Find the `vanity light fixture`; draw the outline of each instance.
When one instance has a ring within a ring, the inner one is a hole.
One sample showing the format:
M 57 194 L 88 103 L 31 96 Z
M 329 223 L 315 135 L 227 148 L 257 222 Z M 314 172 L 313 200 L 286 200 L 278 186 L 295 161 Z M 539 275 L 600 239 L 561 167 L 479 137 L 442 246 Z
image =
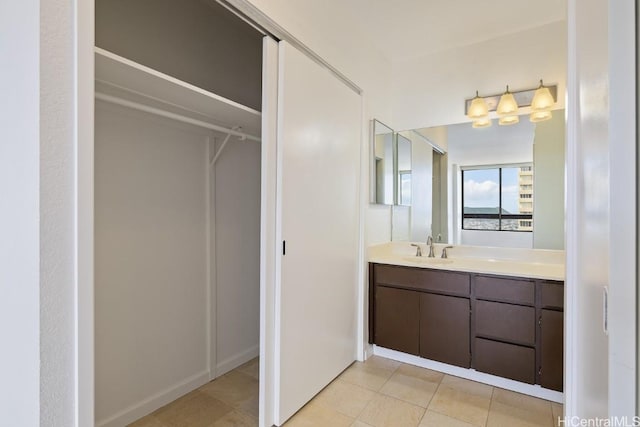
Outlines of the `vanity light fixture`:
M 492 123 L 492 120 L 488 117 L 483 118 L 477 119 L 473 121 L 472 126 L 474 128 L 483 128 L 490 127 Z
M 472 100 L 467 112 L 467 116 L 475 122 L 481 119 L 484 119 L 488 117 L 489 111 L 487 104 L 483 98 L 479 97 L 478 91 L 476 91 L 476 96 Z M 481 127 L 487 127 L 485 126 L 478 126 Z M 486 120 L 482 122 L 483 124 Z M 489 123 L 490 126 L 490 120 Z
M 531 102 L 531 109 L 530 122 L 538 122 L 550 119 L 552 116 L 551 109 L 554 103 L 554 99 L 548 87 L 543 85 L 543 81 L 541 78 L 540 85 L 536 90 L 533 98 Z
M 506 87 L 506 91 L 500 98 L 496 111 L 499 117 L 499 125 L 509 125 L 514 124 L 519 122 L 519 119 L 517 115 L 518 109 L 518 104 L 514 96 L 509 90 L 508 84 Z
M 522 111 L 522 113 L 530 113 L 530 122 L 538 122 L 550 119 L 552 115 L 551 110 L 557 101 L 557 85 L 545 86 L 540 79 L 540 85 L 536 88 L 510 92 L 508 85 L 505 93 L 480 97 L 476 90 L 476 96 L 465 100 L 465 114 L 472 122 L 474 129 L 491 126 L 491 119 L 496 116 L 491 114 L 494 110 L 499 118 L 498 123 L 504 125 L 519 123 L 519 114 L 522 108 L 530 107 L 529 110 Z

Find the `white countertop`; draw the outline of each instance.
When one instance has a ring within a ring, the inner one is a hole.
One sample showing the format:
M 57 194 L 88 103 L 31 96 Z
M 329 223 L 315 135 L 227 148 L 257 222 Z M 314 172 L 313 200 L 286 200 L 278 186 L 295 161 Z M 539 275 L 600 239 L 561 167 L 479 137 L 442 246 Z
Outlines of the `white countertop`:
M 549 250 L 483 247 L 458 245 L 448 250 L 449 259 L 440 258 L 444 244 L 435 244 L 435 258 L 427 258 L 428 248 L 425 243 L 419 243 L 422 249 L 423 257 L 415 257 L 416 248 L 411 246 L 411 242 L 390 242 L 383 244 L 368 247 L 368 261 L 374 263 L 465 272 L 469 272 L 562 281 L 565 279 L 565 252 L 561 250 Z

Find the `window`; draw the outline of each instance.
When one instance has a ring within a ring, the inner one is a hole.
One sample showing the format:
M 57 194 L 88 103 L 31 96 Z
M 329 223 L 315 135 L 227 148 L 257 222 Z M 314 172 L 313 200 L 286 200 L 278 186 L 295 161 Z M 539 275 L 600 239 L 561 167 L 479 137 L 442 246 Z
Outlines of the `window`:
M 462 228 L 466 230 L 521 231 L 529 232 L 533 231 L 533 173 L 531 164 L 517 167 L 509 166 L 485 168 L 462 169 L 462 203 L 463 207 L 462 218 Z

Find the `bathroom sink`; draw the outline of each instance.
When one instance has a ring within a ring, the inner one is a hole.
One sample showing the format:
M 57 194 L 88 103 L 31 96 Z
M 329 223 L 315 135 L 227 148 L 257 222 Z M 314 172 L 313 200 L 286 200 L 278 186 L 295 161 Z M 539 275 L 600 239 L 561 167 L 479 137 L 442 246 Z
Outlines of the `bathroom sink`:
M 434 258 L 412 256 L 414 257 L 406 257 L 402 259 L 409 262 L 414 263 L 429 265 L 442 265 L 454 263 L 452 259 Z

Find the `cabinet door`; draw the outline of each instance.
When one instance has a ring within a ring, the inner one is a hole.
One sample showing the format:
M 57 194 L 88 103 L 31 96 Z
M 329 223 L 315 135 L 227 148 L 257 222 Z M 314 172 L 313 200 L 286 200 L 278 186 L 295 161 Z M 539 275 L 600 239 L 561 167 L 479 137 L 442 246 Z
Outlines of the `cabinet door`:
M 376 286 L 375 305 L 375 344 L 384 347 L 411 354 L 418 355 L 419 351 L 420 299 L 419 294 L 416 292 L 380 286 Z
M 541 341 L 540 345 L 541 357 L 541 361 L 539 383 L 543 387 L 559 391 L 563 390 L 563 322 L 564 312 L 543 309 L 541 312 L 541 321 L 540 325 Z
M 422 293 L 420 297 L 420 356 L 445 363 L 470 368 L 470 299 L 432 294 Z

